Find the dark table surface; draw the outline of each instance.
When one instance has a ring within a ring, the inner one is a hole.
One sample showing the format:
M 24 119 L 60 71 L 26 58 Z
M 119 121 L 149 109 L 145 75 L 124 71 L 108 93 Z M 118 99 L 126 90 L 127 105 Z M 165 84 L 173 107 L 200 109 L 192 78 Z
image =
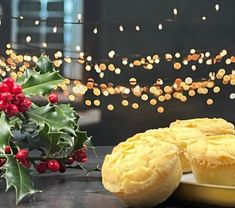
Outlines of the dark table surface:
M 13 207 L 22 208 L 30 207 L 33 208 L 95 208 L 93 207 L 100 208 L 98 207 L 107 208 L 119 208 L 126 207 L 123 202 L 104 189 L 101 182 L 101 176 L 100 172 L 91 172 L 88 176 L 81 170 L 71 169 L 62 174 L 60 173 L 47 173 L 39 175 L 37 174 L 33 176 L 33 180 L 36 187 L 37 188 L 42 190 L 42 193 L 38 193 L 33 196 L 22 201 L 19 205 L 15 206 L 15 191 L 11 190 L 7 192 L 4 192 L 5 188 L 5 179 L 1 179 L 0 186 L 0 208 L 15 208 Z M 163 208 L 183 208 L 190 207 L 188 208 L 199 207 L 208 207 L 208 206 L 192 204 L 188 202 L 177 201 L 173 199 L 168 199 L 167 201 L 156 207 Z M 112 147 L 97 147 L 98 158 L 91 156 L 89 160 L 89 167 L 95 167 L 95 164 L 99 163 L 101 165 L 105 154 L 111 152 Z

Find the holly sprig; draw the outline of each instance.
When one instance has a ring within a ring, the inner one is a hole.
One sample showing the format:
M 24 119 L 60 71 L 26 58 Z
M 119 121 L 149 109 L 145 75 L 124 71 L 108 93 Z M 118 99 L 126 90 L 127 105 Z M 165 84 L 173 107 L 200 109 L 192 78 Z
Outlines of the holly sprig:
M 39 59 L 35 68 L 27 70 L 23 75 L 15 80 L 11 78 L 7 77 L 0 84 L 0 170 L 3 176 L 6 180 L 6 190 L 14 186 L 16 192 L 16 205 L 26 196 L 31 195 L 40 191 L 35 188 L 31 179 L 31 173 L 36 170 L 39 173 L 43 173 L 47 170 L 55 172 L 58 171 L 65 172 L 66 168 L 78 168 L 83 169 L 87 172 L 92 171 L 84 169 L 81 163 L 87 162 L 86 148 L 92 147 L 91 138 L 87 136 L 86 132 L 80 130 L 78 122 L 79 116 L 73 108 L 68 104 L 58 104 L 58 97 L 56 93 L 52 91 L 65 80 L 54 67 L 52 63 L 47 56 L 42 55 Z M 31 101 L 31 96 L 47 96 L 49 103 L 43 106 L 38 106 Z M 98 170 L 97 166 L 95 169 Z

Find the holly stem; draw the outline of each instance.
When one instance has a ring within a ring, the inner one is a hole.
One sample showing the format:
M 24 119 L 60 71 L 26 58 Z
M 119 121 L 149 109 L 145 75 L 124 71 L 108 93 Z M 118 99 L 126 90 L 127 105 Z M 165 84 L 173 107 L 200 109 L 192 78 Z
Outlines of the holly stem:
M 25 123 L 26 123 L 26 119 L 24 115 L 21 113 L 19 113 L 18 116 L 18 118 L 24 122 Z
M 62 161 L 60 160 L 65 160 L 68 158 L 66 157 L 35 157 L 32 156 L 27 158 L 29 161 L 33 161 L 42 160 L 40 161 L 47 160 L 57 160 Z
M 26 159 L 34 164 L 35 164 L 35 161 L 45 161 L 45 159 L 48 160 L 55 160 L 62 161 L 67 160 L 67 157 L 50 157 L 44 158 L 46 157 L 42 157 L 30 156 L 32 157 L 29 157 Z M 78 169 L 84 170 L 88 175 L 91 172 L 96 171 L 100 172 L 102 170 L 98 167 L 100 166 L 95 166 L 97 167 L 93 169 L 89 169 L 91 170 L 85 168 L 80 164 L 79 163 L 75 166 L 67 166 L 67 168 Z M 0 159 L 6 159 L 6 157 L 4 155 L 0 155 Z
M 61 160 L 59 161 L 64 160 L 68 159 L 66 158 L 68 157 L 45 157 L 47 158 L 43 157 L 38 157 L 34 156 L 36 157 L 30 156 L 32 157 L 28 157 L 27 160 L 32 161 L 37 161 L 41 160 L 39 161 L 48 160 Z M 7 158 L 2 155 L 0 155 L 0 159 L 5 159 Z

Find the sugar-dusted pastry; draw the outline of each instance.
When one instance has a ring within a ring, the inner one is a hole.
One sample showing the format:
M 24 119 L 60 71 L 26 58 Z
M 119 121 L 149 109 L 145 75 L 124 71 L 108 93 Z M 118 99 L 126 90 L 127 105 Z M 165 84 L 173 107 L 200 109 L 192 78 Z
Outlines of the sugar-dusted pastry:
M 150 136 L 145 137 L 141 134 L 138 134 L 133 137 L 141 137 L 141 139 L 129 140 L 121 143 L 113 149 L 112 153 L 106 156 L 102 168 L 102 182 L 105 188 L 122 199 L 126 204 L 132 207 L 151 207 L 160 203 L 166 200 L 178 186 L 182 175 L 182 171 L 177 148 L 173 145 L 156 139 Z
M 234 125 L 231 123 L 221 118 L 195 118 L 197 119 L 180 120 L 176 120 L 176 121 L 171 123 L 170 126 L 171 127 L 178 127 L 180 126 L 193 128 L 197 128 L 202 131 L 202 132 L 208 136 L 224 134 L 235 134 Z
M 144 134 L 153 136 L 155 138 L 160 140 L 165 141 L 177 146 L 179 150 L 179 155 L 182 167 L 183 172 L 191 172 L 191 167 L 190 162 L 186 159 L 185 154 L 186 148 L 188 144 L 191 144 L 206 136 L 201 132 L 201 131 L 195 128 L 183 127 L 173 127 L 171 128 L 162 128 L 149 130 L 144 133 Z
M 235 135 L 218 135 L 216 136 L 211 136 L 197 142 L 188 146 L 186 154 L 187 158 L 190 160 L 192 167 L 193 173 L 197 182 L 201 183 L 221 185 L 234 186 L 235 184 Z

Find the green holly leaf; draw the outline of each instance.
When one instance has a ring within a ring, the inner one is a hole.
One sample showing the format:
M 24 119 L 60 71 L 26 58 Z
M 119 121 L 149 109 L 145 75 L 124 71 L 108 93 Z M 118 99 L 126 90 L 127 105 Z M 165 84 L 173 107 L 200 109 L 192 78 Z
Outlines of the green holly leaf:
M 46 148 L 46 154 L 51 154 L 56 152 L 60 150 L 60 146 L 58 144 L 61 134 L 62 133 L 54 132 L 49 132 L 49 126 L 46 124 L 43 129 L 39 132 L 40 140 L 40 142 L 42 142 L 44 147 Z
M 60 111 L 64 113 L 70 120 L 75 122 L 76 121 L 74 120 L 78 118 L 76 111 L 75 112 L 74 108 L 67 104 L 58 104 L 57 106 Z
M 39 73 L 30 69 L 27 69 L 27 71 L 26 69 L 23 75 L 24 76 L 17 77 L 16 82 L 21 85 L 25 82 L 30 78 L 30 76 L 38 74 Z
M 16 160 L 13 155 L 6 155 L 7 161 L 5 165 L 2 168 L 0 168 L 5 170 L 4 174 L 1 176 L 4 177 L 6 180 L 6 192 L 9 188 L 14 187 L 16 191 L 16 204 L 17 204 L 25 197 L 29 195 L 35 194 L 37 192 L 42 192 L 39 190 L 34 189 L 32 181 L 30 180 L 30 176 L 29 169 L 26 168 L 18 162 Z
M 43 55 L 41 55 L 40 58 L 39 58 L 35 68 L 35 71 L 40 72 L 40 74 L 42 74 L 55 71 L 54 66 L 53 68 L 53 63 L 51 62 L 47 56 Z
M 74 141 L 73 150 L 77 150 L 78 149 L 83 148 L 83 146 L 85 143 L 87 141 L 91 138 L 87 136 L 87 132 L 85 131 L 78 131 L 80 130 L 76 131 L 76 136 L 74 137 Z
M 71 115 L 72 110 L 67 109 L 72 107 L 67 106 L 67 107 L 64 106 L 62 107 L 59 105 L 52 106 L 48 105 L 40 107 L 33 105 L 27 113 L 28 117 L 32 119 L 43 129 L 45 126 L 45 124 L 47 124 L 49 128 L 49 133 L 52 132 L 59 132 L 63 133 L 63 131 L 68 132 L 74 135 L 76 135 L 74 128 L 75 124 L 73 117 L 72 113 Z
M 5 147 L 5 145 L 9 144 L 9 140 L 11 137 L 10 125 L 9 124 L 7 120 L 6 121 L 6 117 L 5 113 L 1 113 L 0 122 L 0 153 L 5 153 L 4 149 Z
M 46 95 L 50 93 L 55 87 L 62 83 L 64 79 L 63 77 L 59 75 L 59 73 L 55 71 L 55 72 L 48 73 L 42 74 L 36 74 L 32 75 L 22 84 L 23 90 L 23 92 L 27 95 Z

